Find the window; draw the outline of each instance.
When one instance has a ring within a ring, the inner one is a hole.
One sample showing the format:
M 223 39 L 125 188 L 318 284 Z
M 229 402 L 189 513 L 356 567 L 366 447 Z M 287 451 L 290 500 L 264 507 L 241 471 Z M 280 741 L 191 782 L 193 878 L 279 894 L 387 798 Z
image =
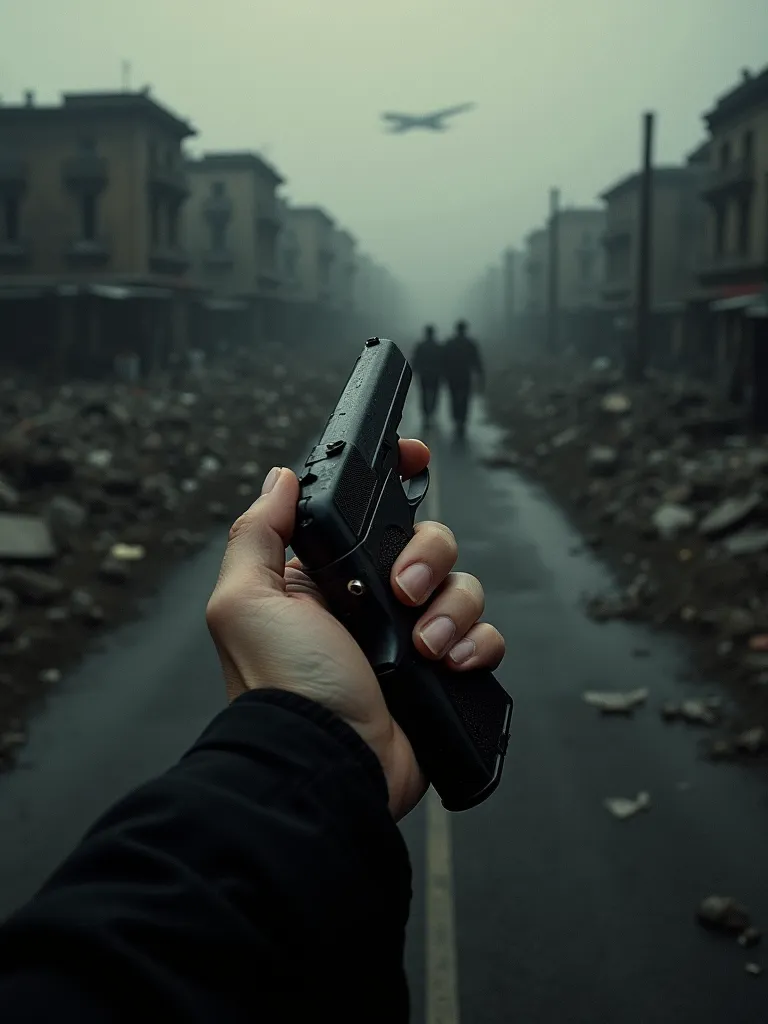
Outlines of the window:
M 86 155 L 94 155 L 96 151 L 96 143 L 94 138 L 90 137 L 81 137 L 79 140 L 78 147 L 81 154 Z
M 751 204 L 748 199 L 740 203 L 738 209 L 738 250 L 740 255 L 748 256 L 750 249 L 750 224 Z
M 13 195 L 9 195 L 4 198 L 3 222 L 5 242 L 14 243 L 19 241 L 19 200 L 17 196 Z
M 226 222 L 217 219 L 210 223 L 210 244 L 212 250 L 219 251 L 226 249 L 227 241 L 226 237 L 227 233 L 227 226 Z
M 724 254 L 725 244 L 725 212 L 724 207 L 720 206 L 715 209 L 715 256 L 719 257 Z
M 753 155 L 754 139 L 753 132 L 750 130 L 745 133 L 743 140 L 743 157 L 745 164 L 749 165 L 752 163 Z
M 94 194 L 89 193 L 83 195 L 81 199 L 81 236 L 84 241 L 92 242 L 96 240 L 96 229 L 97 225 L 96 204 L 97 200 Z
M 720 168 L 726 168 L 730 163 L 730 142 L 724 142 L 721 147 L 720 152 Z
M 153 196 L 150 201 L 150 240 L 153 247 L 159 245 L 161 233 L 161 216 L 160 203 L 157 197 Z
M 170 248 L 175 248 L 178 244 L 179 207 L 175 204 L 171 204 L 168 208 L 167 215 L 167 240 Z
M 215 181 L 211 183 L 211 194 L 213 197 L 220 198 L 224 196 L 225 192 L 225 186 L 224 182 L 220 181 Z

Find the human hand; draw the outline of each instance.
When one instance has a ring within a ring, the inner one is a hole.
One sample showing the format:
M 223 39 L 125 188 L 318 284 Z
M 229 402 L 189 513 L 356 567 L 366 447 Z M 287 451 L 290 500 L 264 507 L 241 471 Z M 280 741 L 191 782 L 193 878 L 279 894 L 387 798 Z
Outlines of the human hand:
M 390 809 L 397 820 L 409 812 L 427 789 L 408 739 L 390 715 L 371 666 L 346 628 L 333 616 L 296 558 L 286 564 L 285 553 L 293 532 L 299 491 L 297 476 L 288 468 L 277 468 L 268 475 L 260 498 L 233 525 L 216 586 L 208 604 L 206 620 L 220 656 L 230 701 L 251 689 L 277 688 L 298 694 L 325 706 L 353 727 L 379 758 L 387 780 Z M 413 640 L 420 653 L 431 660 L 442 660 L 455 671 L 497 667 L 504 654 L 504 640 L 493 626 L 478 621 L 484 610 L 483 588 L 474 576 L 451 571 L 459 554 L 454 536 L 444 524 L 422 521 L 392 568 L 391 582 L 395 595 L 408 607 L 425 606 L 425 611 L 414 627 Z M 403 480 L 415 475 L 429 463 L 429 449 L 419 440 L 400 441 L 400 470 Z

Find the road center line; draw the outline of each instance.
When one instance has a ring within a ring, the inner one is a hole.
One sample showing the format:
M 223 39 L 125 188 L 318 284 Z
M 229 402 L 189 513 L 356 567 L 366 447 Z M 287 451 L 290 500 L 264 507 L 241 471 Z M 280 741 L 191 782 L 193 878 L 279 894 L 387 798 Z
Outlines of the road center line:
M 426 1010 L 426 1024 L 460 1024 L 452 860 L 452 840 L 450 819 L 434 790 L 430 789 L 426 798 L 426 976 L 425 994 Z M 430 487 L 425 500 L 429 520 L 440 520 L 440 508 L 437 467 L 434 455 L 430 464 Z

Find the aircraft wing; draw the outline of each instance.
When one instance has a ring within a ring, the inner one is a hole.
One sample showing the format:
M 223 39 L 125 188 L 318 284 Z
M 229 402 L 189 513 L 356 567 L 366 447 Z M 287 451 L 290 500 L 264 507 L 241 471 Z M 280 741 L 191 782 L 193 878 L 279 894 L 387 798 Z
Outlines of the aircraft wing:
M 392 122 L 409 123 L 419 119 L 413 117 L 412 115 L 390 112 L 386 112 L 381 114 L 382 119 Z
M 476 105 L 473 103 L 466 103 L 434 112 L 428 115 L 429 119 L 437 119 L 449 117 L 473 109 Z

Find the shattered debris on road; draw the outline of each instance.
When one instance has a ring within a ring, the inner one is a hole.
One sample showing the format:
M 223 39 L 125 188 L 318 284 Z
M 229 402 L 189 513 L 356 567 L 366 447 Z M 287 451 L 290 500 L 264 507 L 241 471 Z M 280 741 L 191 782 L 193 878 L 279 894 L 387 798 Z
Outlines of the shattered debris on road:
M 602 714 L 610 714 L 631 715 L 637 707 L 642 706 L 647 700 L 649 691 L 643 687 L 635 690 L 625 692 L 617 691 L 586 691 L 582 696 L 585 702 L 599 709 Z
M 590 368 L 564 361 L 507 367 L 493 375 L 488 397 L 489 412 L 507 433 L 490 464 L 519 470 L 542 482 L 579 525 L 590 548 L 600 551 L 615 566 L 617 583 L 611 592 L 585 596 L 585 612 L 595 621 L 629 620 L 678 629 L 692 638 L 702 672 L 733 681 L 742 697 L 748 719 L 735 726 L 741 730 L 768 723 L 768 554 L 768 437 L 748 433 L 741 411 L 728 404 L 714 387 L 657 373 L 641 384 L 628 384 L 607 359 L 595 360 Z M 662 711 L 664 718 L 711 726 L 720 719 L 716 709 L 690 706 Z M 732 742 L 733 753 L 748 753 L 748 749 Z M 759 753 L 767 748 L 756 740 Z
M 604 807 L 615 817 L 620 820 L 626 820 L 637 815 L 640 811 L 650 809 L 651 803 L 649 793 L 642 791 L 634 798 L 615 797 L 604 799 Z
M 81 653 L 94 630 L 122 619 L 130 608 L 130 594 L 156 581 L 169 562 L 201 546 L 216 523 L 232 522 L 257 495 L 260 481 L 273 464 L 283 464 L 319 428 L 339 388 L 339 377 L 333 372 L 320 373 L 306 360 L 287 373 L 281 350 L 267 348 L 255 354 L 242 354 L 239 366 L 209 369 L 207 376 L 178 386 L 133 387 L 115 383 L 74 382 L 58 388 L 6 378 L 0 383 L 0 769 L 10 766 L 23 743 L 22 716 L 39 693 L 57 682 L 63 669 Z

